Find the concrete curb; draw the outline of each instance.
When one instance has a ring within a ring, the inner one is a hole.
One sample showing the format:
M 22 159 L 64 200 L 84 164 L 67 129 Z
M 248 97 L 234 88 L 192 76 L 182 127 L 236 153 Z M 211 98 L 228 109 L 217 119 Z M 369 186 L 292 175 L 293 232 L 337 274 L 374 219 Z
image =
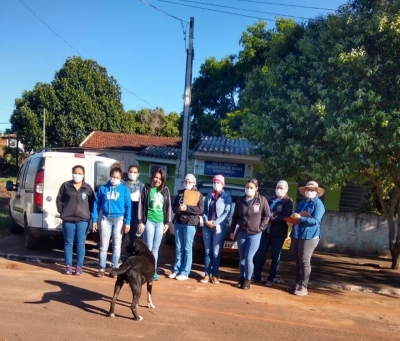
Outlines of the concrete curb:
M 317 289 L 323 289 L 358 292 L 370 293 L 393 296 L 400 296 L 400 289 L 390 288 L 376 288 L 356 285 L 350 284 L 338 283 L 334 284 L 330 283 L 313 281 L 315 282 L 309 282 L 308 288 Z M 49 257 L 28 255 L 20 255 L 0 252 L 0 257 L 5 258 L 9 260 L 17 260 L 35 263 L 42 263 L 65 264 L 64 259 L 60 258 Z M 98 261 L 85 261 L 83 266 L 98 268 Z M 289 285 L 293 283 L 293 280 L 288 280 L 281 278 L 277 278 L 277 283 Z M 203 276 L 201 274 L 196 272 L 197 271 L 192 271 L 190 278 L 191 277 L 201 278 Z M 238 279 L 236 274 L 231 276 L 224 276 L 223 279 L 234 280 Z
M 27 255 L 19 255 L 15 254 L 3 253 L 0 252 L 0 257 L 2 257 L 11 260 L 17 260 L 35 263 L 42 263 L 65 264 L 64 258 L 58 258 L 41 256 Z M 84 266 L 91 267 L 98 267 L 98 261 L 84 261 Z

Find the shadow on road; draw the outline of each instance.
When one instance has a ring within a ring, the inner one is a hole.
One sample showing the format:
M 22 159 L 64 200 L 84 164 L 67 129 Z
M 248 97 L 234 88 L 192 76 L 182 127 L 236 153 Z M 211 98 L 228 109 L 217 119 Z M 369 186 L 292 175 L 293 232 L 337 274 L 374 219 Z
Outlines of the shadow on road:
M 97 306 L 87 303 L 89 301 L 105 301 L 110 302 L 112 298 L 93 291 L 89 290 L 73 285 L 64 282 L 49 280 L 45 280 L 44 282 L 51 285 L 59 287 L 60 291 L 45 292 L 42 297 L 41 301 L 27 302 L 23 303 L 30 304 L 44 304 L 52 302 L 50 301 L 58 302 L 73 306 L 81 309 L 87 312 L 94 314 L 103 315 L 107 315 L 108 311 Z

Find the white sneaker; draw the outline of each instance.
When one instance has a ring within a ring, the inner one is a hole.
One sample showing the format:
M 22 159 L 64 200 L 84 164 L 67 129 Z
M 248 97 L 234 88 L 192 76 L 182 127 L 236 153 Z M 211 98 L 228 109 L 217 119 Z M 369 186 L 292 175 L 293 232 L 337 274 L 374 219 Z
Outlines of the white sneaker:
M 181 280 L 179 281 L 185 280 L 189 279 L 187 278 L 189 277 L 181 274 L 177 276 L 176 275 L 176 280 Z
M 175 273 L 171 273 L 168 277 L 171 279 L 173 279 L 177 277 L 177 274 Z

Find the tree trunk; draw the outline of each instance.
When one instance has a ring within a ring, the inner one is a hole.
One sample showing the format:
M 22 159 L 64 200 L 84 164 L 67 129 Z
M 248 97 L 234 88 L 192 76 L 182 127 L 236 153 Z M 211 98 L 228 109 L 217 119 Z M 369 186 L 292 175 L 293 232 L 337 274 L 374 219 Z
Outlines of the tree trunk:
M 400 270 L 400 260 L 399 253 L 400 253 L 398 249 L 393 249 L 395 250 L 390 250 L 392 258 L 392 260 L 391 269 L 396 270 Z

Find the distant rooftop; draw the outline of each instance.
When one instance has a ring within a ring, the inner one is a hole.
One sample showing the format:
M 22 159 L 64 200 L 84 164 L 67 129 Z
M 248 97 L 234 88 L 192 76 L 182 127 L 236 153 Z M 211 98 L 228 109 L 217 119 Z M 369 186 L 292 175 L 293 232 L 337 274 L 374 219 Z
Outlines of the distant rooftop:
M 164 137 L 147 135 L 127 134 L 106 132 L 94 131 L 80 144 L 80 147 L 87 149 L 106 149 L 123 150 L 140 151 L 150 146 L 155 146 L 173 148 L 179 148 L 181 139 L 172 137 Z
M 194 149 L 193 152 L 214 153 L 228 154 L 235 155 L 242 155 L 247 156 L 252 155 L 252 146 L 248 140 L 244 139 L 239 139 L 223 137 L 203 137 L 202 139 Z

